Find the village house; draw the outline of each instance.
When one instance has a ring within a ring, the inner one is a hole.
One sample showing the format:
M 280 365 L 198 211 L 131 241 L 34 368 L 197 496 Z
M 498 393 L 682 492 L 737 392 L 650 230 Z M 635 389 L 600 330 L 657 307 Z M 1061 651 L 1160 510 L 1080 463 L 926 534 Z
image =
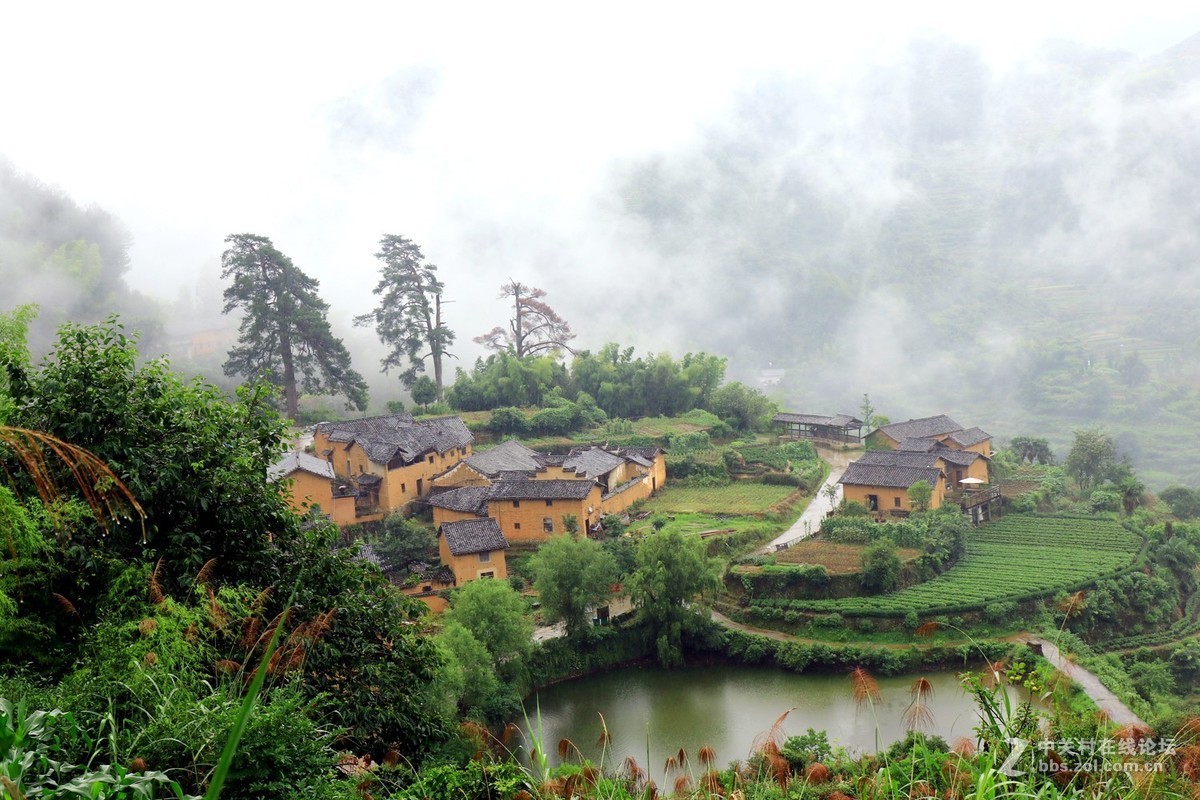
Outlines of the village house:
M 355 505 L 356 489 L 352 484 L 336 476 L 330 463 L 303 452 L 292 452 L 287 454 L 268 469 L 268 479 L 272 482 L 291 481 L 288 496 L 289 503 L 298 513 L 305 514 L 314 508 L 337 525 L 342 526 L 356 522 Z
M 509 543 L 503 535 L 497 522 L 489 517 L 442 523 L 438 528 L 439 551 L 442 563 L 448 566 L 453 573 L 456 585 L 479 579 L 506 579 L 508 575 L 506 565 L 505 552 L 509 547 Z
M 318 424 L 314 433 L 313 448 L 317 457 L 328 462 L 339 479 L 354 484 L 356 491 L 356 522 L 375 521 L 393 512 L 406 510 L 433 489 L 433 478 L 455 467 L 472 453 L 473 437 L 459 416 L 417 421 L 409 414 L 396 414 L 349 421 Z
M 621 513 L 662 486 L 666 475 L 665 453 L 658 447 L 613 448 L 596 446 L 572 449 L 568 454 L 541 454 L 511 440 L 489 451 L 473 455 L 433 480 L 437 491 L 430 498 L 435 524 L 480 517 L 494 518 L 509 542 L 538 544 L 573 527 L 577 532 L 596 529 L 604 515 Z
M 914 511 L 907 491 L 920 480 L 928 483 L 933 491 L 928 508 L 936 509 L 952 496 L 975 521 L 990 515 L 992 502 L 1000 498 L 995 489 L 977 493 L 972 490 L 990 481 L 991 436 L 978 428 L 964 428 L 945 414 L 882 426 L 866 436 L 867 446 L 873 448 L 850 465 L 840 479 L 845 500 L 861 503 L 878 516 L 903 517 Z

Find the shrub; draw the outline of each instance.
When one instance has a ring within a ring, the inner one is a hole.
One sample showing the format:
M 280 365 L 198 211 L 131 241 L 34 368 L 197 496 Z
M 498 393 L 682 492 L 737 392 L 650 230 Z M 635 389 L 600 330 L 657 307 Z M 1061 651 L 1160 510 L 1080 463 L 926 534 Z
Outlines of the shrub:
M 529 424 L 525 416 L 519 409 L 510 407 L 502 407 L 492 411 L 489 427 L 492 432 L 497 435 L 520 435 L 529 432 Z

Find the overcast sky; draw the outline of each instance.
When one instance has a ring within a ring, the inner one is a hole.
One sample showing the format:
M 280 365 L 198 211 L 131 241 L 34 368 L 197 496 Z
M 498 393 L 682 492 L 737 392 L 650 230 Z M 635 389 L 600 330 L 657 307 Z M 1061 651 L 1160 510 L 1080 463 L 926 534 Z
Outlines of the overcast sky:
M 816 3 L 327 3 L 163 3 L 8 3 L 0 39 L 0 155 L 83 204 L 96 203 L 121 218 L 133 234 L 131 284 L 169 299 L 207 268 L 212 279 L 226 233 L 264 234 L 323 285 L 322 292 L 342 320 L 372 307 L 376 243 L 383 232 L 410 236 L 441 269 L 450 296 L 464 299 L 460 341 L 499 323 L 483 305 L 510 274 L 563 296 L 578 277 L 623 256 L 604 214 L 614 164 L 688 145 L 703 126 L 729 109 L 735 91 L 765 74 L 839 75 L 896 61 L 914 34 L 944 34 L 981 47 L 988 60 L 1000 65 L 1055 37 L 1149 56 L 1200 31 L 1200 9 L 1193 3 L 1011 3 L 956 3 Z

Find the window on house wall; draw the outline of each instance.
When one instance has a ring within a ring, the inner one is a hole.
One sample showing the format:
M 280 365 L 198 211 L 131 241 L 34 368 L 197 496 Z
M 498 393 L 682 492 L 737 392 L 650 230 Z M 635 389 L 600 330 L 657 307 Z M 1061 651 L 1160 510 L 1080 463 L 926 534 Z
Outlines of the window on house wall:
M 401 487 L 401 491 L 403 492 L 407 492 L 406 483 L 402 482 Z
M 522 525 L 518 522 L 514 522 L 513 525 L 514 530 L 520 530 Z
M 899 496 L 895 496 L 897 497 L 894 497 L 894 507 L 898 508 L 901 507 L 901 499 Z
M 512 503 L 512 507 L 515 508 L 519 508 L 520 506 L 520 501 L 518 500 L 513 500 Z
M 431 453 L 428 457 L 428 463 L 433 465 L 434 461 L 434 457 Z
M 491 558 L 491 552 L 489 551 L 487 552 L 482 552 L 478 553 L 478 559 L 480 563 L 486 563 L 490 562 Z
M 549 517 L 543 518 L 543 524 L 544 532 L 549 533 L 553 533 L 553 519 Z
M 549 507 L 553 505 L 553 500 L 546 499 L 545 504 L 548 508 Z
M 493 579 L 495 575 L 493 571 L 490 571 L 481 573 L 479 577 L 482 579 Z
M 422 591 L 425 592 L 432 592 L 432 586 L 431 584 L 429 585 L 425 585 L 422 587 Z

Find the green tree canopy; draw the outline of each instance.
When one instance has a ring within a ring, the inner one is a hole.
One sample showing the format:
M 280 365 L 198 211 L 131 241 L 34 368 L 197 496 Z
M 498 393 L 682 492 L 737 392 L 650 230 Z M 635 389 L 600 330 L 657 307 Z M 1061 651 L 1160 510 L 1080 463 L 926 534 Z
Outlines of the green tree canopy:
M 863 552 L 860 563 L 860 580 L 864 589 L 872 593 L 884 593 L 894 590 L 898 584 L 902 563 L 897 553 L 895 544 L 889 538 L 882 538 L 872 544 Z
M 732 382 L 721 387 L 712 394 L 708 409 L 735 428 L 742 431 L 765 430 L 770 424 L 771 420 L 777 409 L 776 405 L 758 390 L 737 382 Z
M 375 256 L 383 262 L 380 279 L 373 292 L 380 297 L 380 303 L 373 312 L 355 318 L 355 324 L 361 326 L 374 324 L 377 335 L 390 349 L 381 363 L 385 373 L 392 368 L 404 368 L 399 377 L 404 386 L 412 387 L 428 361 L 433 365 L 435 400 L 443 399 L 443 363 L 448 354 L 446 348 L 454 342 L 455 335 L 445 324 L 442 317 L 442 298 L 444 286 L 437 278 L 435 265 L 427 263 L 418 245 L 400 235 L 385 235 L 380 242 L 381 249 Z M 414 401 L 425 405 L 433 400 L 423 402 L 414 397 Z
M 707 556 L 703 542 L 696 536 L 685 537 L 677 531 L 655 533 L 643 540 L 638 549 L 636 570 L 629 578 L 628 585 L 632 599 L 641 612 L 655 641 L 659 661 L 666 667 L 682 661 L 682 638 L 684 633 L 698 618 L 688 606 L 697 596 L 717 591 L 720 584 L 720 563 Z
M 907 494 L 912 505 L 915 510 L 921 512 L 929 510 L 933 494 L 933 488 L 926 480 L 921 480 L 916 482 L 908 488 Z
M 351 368 L 350 355 L 340 339 L 334 338 L 326 317 L 328 306 L 317 294 L 319 282 L 302 272 L 265 237 L 249 234 L 235 234 L 225 238 L 229 246 L 222 256 L 222 278 L 233 281 L 224 293 L 225 314 L 240 308 L 244 313 L 238 343 L 230 352 L 224 368 L 226 374 L 267 380 L 282 387 L 287 414 L 293 419 L 297 417 L 299 391 L 322 394 L 343 393 L 352 407 L 365 411 L 367 403 L 367 386 L 361 375 Z
M 460 624 L 474 635 L 491 655 L 498 674 L 507 681 L 523 676 L 527 657 L 532 649 L 533 625 L 525 602 L 507 582 L 483 579 L 469 582 L 459 589 L 452 601 L 451 608 L 444 614 L 446 621 Z
M 1081 490 L 1085 492 L 1108 477 L 1118 462 L 1115 443 L 1110 435 L 1097 427 L 1074 431 L 1074 441 L 1065 465 L 1066 473 L 1076 480 Z
M 567 534 L 554 537 L 541 546 L 529 563 L 543 611 L 552 620 L 565 622 L 568 638 L 577 639 L 588 632 L 588 608 L 605 604 L 609 598 L 611 586 L 616 580 L 617 569 L 614 557 L 596 541 Z
M 1054 455 L 1048 440 L 1044 438 L 1025 436 L 1017 436 L 1010 441 L 1009 447 L 1019 463 L 1051 465 L 1054 463 Z

